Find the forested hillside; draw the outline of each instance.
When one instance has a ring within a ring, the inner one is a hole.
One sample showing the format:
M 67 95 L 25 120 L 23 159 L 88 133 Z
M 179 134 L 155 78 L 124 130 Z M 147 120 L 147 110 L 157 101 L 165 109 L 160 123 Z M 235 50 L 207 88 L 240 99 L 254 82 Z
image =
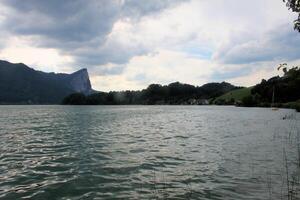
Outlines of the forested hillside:
M 167 85 L 163 86 L 158 84 L 152 84 L 147 87 L 149 88 L 139 91 L 132 91 L 110 92 L 107 93 L 103 92 L 93 94 L 88 96 L 78 93 L 72 94 L 68 96 L 63 100 L 63 104 L 96 105 L 113 105 L 136 104 L 150 105 L 159 104 L 168 104 L 172 105 L 189 104 L 199 105 L 200 104 L 208 104 L 208 99 L 216 97 L 226 93 L 233 90 L 238 88 L 226 82 L 218 83 L 209 83 L 204 85 L 200 87 L 187 84 L 184 84 L 177 82 Z

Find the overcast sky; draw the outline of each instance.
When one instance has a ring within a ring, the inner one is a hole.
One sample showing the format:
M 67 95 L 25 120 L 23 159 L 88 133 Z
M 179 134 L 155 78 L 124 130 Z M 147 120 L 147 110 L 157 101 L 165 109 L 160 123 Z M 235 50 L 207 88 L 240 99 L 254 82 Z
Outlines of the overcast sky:
M 88 68 L 93 88 L 101 91 L 135 89 L 141 89 L 152 83 L 167 84 L 176 81 L 198 85 L 210 82 L 227 81 L 237 85 L 250 86 L 258 82 L 263 78 L 268 78 L 277 74 L 276 68 L 281 62 L 286 62 L 292 65 L 300 63 L 300 34 L 293 30 L 293 20 L 298 17 L 287 9 L 281 0 L 253 0 L 249 1 L 233 0 L 63 0 L 0 0 L 0 59 L 7 60 L 11 62 L 22 62 L 38 70 L 70 73 L 82 68 Z

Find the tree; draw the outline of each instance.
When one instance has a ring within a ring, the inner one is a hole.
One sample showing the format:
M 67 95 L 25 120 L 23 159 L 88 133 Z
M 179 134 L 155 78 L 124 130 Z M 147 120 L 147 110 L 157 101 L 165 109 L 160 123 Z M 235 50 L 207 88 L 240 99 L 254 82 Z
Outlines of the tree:
M 277 69 L 279 71 L 281 68 L 283 71 L 285 75 L 287 72 L 287 63 L 283 63 L 282 65 L 281 63 Z
M 296 66 L 290 68 L 285 64 L 286 65 L 281 65 L 278 69 L 282 69 L 283 70 L 285 74 L 281 77 L 277 76 L 272 78 L 268 80 L 264 80 L 259 84 L 253 87 L 251 91 L 252 95 L 257 94 L 262 98 L 259 98 L 260 102 L 269 102 L 269 104 L 272 100 L 274 90 L 275 92 L 275 99 L 276 103 L 283 103 L 296 101 L 300 99 L 300 68 Z
M 86 103 L 86 96 L 84 94 L 80 93 L 74 93 L 72 94 L 71 94 L 63 99 L 63 100 L 62 104 L 65 105 L 85 105 Z
M 300 33 L 300 0 L 283 0 L 283 2 L 285 2 L 287 7 L 293 11 L 291 12 L 295 12 L 298 13 L 298 20 L 297 18 L 294 22 L 295 27 L 294 25 L 294 29 L 299 31 Z
M 251 107 L 256 106 L 258 102 L 257 103 L 257 98 L 256 96 L 258 95 L 252 96 L 254 95 L 249 95 L 245 97 L 242 99 L 242 105 L 246 107 Z

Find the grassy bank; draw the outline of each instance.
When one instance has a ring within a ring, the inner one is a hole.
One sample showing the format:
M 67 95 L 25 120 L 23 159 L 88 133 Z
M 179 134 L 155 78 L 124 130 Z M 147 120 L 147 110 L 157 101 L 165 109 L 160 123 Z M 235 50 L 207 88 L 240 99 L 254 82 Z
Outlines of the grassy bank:
M 248 87 L 250 88 L 243 88 L 234 90 L 227 93 L 221 96 L 220 96 L 213 100 L 213 104 L 230 104 L 236 102 L 242 101 L 244 97 L 251 95 L 251 91 L 252 87 Z

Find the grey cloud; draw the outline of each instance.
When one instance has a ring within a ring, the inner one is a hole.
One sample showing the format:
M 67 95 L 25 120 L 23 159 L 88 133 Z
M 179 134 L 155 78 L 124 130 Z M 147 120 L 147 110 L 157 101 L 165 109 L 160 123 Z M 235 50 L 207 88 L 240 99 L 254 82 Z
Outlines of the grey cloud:
M 119 4 L 115 1 L 103 0 L 98 1 L 94 0 L 89 1 L 81 0 L 53 0 L 49 1 L 31 0 L 22 1 L 16 0 L 6 0 L 6 4 L 15 9 L 7 19 L 5 27 L 17 34 L 24 35 L 37 35 L 63 42 L 83 42 L 88 41 L 97 37 L 105 37 L 110 32 L 114 22 L 118 19 L 120 8 Z
M 284 60 L 293 60 L 300 59 L 300 34 L 291 29 L 289 25 L 284 25 L 286 26 L 277 27 L 277 29 L 264 35 L 258 39 L 252 39 L 246 40 L 246 38 L 242 41 L 236 41 L 233 39 L 226 45 L 222 48 L 218 50 L 213 58 L 223 63 L 230 64 L 241 64 L 259 62 L 263 61 Z
M 4 35 L 0 33 L 0 52 L 2 48 L 3 49 L 6 45 L 7 40 L 6 42 L 5 37 Z
M 70 55 L 74 57 L 76 64 L 85 65 L 86 67 L 111 63 L 126 63 L 133 56 L 147 53 L 146 49 L 138 45 L 124 46 L 124 44 L 118 43 L 108 42 L 107 37 L 112 30 L 114 23 L 120 19 L 124 18 L 128 18 L 136 20 L 143 16 L 159 12 L 169 7 L 188 0 L 107 0 L 51 0 L 47 1 L 39 0 L 3 0 L 1 3 L 11 8 L 11 12 L 7 15 L 2 28 L 15 35 L 28 36 L 35 38 L 32 45 L 43 47 L 55 48 L 61 51 L 61 53 Z
M 125 68 L 125 66 L 123 65 L 116 65 L 112 67 L 104 66 L 103 66 L 100 68 L 96 66 L 89 68 L 89 72 L 95 76 L 99 76 L 114 75 L 118 75 L 122 74 Z
M 100 65 L 108 63 L 122 64 L 127 62 L 131 57 L 141 55 L 147 54 L 149 50 L 145 48 L 138 46 L 139 45 L 132 47 L 129 48 L 121 44 L 110 44 L 106 45 L 103 45 L 96 49 L 89 48 L 85 49 L 79 49 L 72 54 L 76 57 L 76 62 L 81 64 L 94 65 Z
M 158 12 L 166 8 L 171 7 L 178 4 L 178 3 L 190 1 L 188 0 L 125 0 L 122 11 L 122 13 L 124 16 L 135 17 L 140 17 L 146 15 L 147 15 Z

